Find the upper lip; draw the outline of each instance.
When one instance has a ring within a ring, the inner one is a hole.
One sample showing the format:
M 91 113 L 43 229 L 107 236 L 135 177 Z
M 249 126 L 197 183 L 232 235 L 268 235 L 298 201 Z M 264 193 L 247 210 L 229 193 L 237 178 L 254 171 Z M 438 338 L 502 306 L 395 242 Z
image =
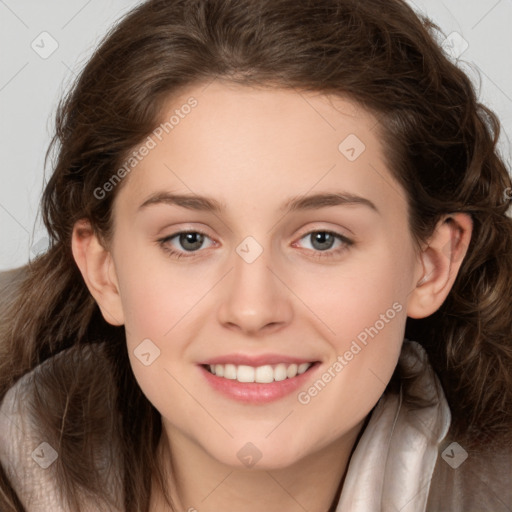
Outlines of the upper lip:
M 205 365 L 225 364 L 244 365 L 256 367 L 267 365 L 272 365 L 281 363 L 288 364 L 295 364 L 312 363 L 316 361 L 315 359 L 300 358 L 286 355 L 272 354 L 251 355 L 237 354 L 233 354 L 229 355 L 225 355 L 207 359 L 198 364 Z

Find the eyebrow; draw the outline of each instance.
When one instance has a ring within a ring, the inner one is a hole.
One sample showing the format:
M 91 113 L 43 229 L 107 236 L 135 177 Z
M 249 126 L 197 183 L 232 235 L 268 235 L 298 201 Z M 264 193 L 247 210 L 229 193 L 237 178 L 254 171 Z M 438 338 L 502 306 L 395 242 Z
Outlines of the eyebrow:
M 281 212 L 286 213 L 295 211 L 312 210 L 329 207 L 345 205 L 352 206 L 365 206 L 378 213 L 380 213 L 375 204 L 370 200 L 360 196 L 349 193 L 340 192 L 338 193 L 319 193 L 307 196 L 299 196 L 293 197 L 286 201 L 280 209 Z M 212 198 L 193 194 L 173 194 L 165 191 L 161 191 L 150 195 L 138 208 L 139 211 L 151 205 L 163 204 L 174 205 L 191 210 L 212 212 L 220 214 L 227 208 L 224 204 Z

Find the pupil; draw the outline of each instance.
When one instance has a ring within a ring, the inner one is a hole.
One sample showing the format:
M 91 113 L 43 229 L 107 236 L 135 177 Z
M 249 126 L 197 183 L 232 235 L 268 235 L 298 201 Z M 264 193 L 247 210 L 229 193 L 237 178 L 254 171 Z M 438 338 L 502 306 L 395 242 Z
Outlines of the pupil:
M 324 250 L 329 249 L 333 246 L 334 238 L 331 234 L 323 232 L 319 232 L 313 235 L 313 246 L 320 250 Z
M 200 233 L 184 233 L 180 235 L 180 243 L 185 250 L 193 251 L 200 248 L 203 242 L 204 238 Z

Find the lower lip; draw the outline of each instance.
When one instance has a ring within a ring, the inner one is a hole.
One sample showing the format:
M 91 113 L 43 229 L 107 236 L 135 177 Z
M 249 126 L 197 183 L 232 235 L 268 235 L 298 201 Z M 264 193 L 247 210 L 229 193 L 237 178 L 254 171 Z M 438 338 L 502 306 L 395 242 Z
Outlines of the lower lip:
M 242 402 L 254 404 L 266 404 L 280 399 L 296 391 L 305 384 L 320 363 L 314 363 L 307 371 L 295 377 L 286 379 L 282 381 L 275 381 L 271 383 L 243 383 L 233 379 L 228 379 L 214 375 L 207 370 L 202 366 L 198 366 L 208 382 L 215 390 L 228 397 L 236 400 Z

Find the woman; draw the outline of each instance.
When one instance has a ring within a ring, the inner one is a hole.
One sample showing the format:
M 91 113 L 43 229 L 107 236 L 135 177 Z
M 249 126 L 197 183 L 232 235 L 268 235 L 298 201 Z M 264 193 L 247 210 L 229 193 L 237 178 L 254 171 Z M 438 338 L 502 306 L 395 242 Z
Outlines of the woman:
M 121 21 L 100 46 L 58 111 L 55 143 L 59 144 L 54 172 L 44 192 L 41 211 L 51 238 L 49 250 L 9 279 L 2 331 L 2 510 L 115 510 L 138 511 L 193 510 L 351 510 L 507 510 L 511 499 L 507 471 L 510 466 L 512 221 L 507 215 L 511 178 L 495 149 L 500 127 L 494 114 L 478 103 L 469 79 L 443 55 L 432 34 L 434 28 L 400 0 L 349 1 L 156 1 L 144 3 Z

